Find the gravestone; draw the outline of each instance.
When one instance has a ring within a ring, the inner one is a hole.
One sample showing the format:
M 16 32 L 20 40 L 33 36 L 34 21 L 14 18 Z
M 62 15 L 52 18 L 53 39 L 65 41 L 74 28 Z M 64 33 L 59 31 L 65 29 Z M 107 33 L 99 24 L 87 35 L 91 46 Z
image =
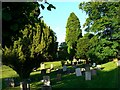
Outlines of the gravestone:
M 45 64 L 43 63 L 41 63 L 41 70 L 44 69 L 45 69 Z
M 120 67 L 120 60 L 117 61 L 117 66 Z
M 41 72 L 42 75 L 46 74 L 46 69 L 42 69 Z
M 94 68 L 92 71 L 91 69 L 91 74 L 94 75 L 98 74 L 97 73 L 97 72 Z
M 47 68 L 48 73 L 52 72 L 51 71 L 50 67 L 48 70 Z
M 48 76 L 43 76 L 44 87 L 45 86 L 50 86 L 50 77 Z
M 20 86 L 21 90 L 30 90 L 30 84 L 27 83 L 23 81 L 24 82 L 20 82 Z
M 67 66 L 65 64 L 63 67 L 63 72 L 66 72 L 67 70 Z
M 76 76 L 82 76 L 82 74 L 80 68 L 76 68 L 75 70 Z
M 86 71 L 85 74 L 85 80 L 91 80 L 91 71 Z
M 15 85 L 14 79 L 9 79 L 9 83 L 10 87 L 14 87 Z
M 54 67 L 52 63 L 50 69 L 53 70 L 53 66 Z
M 96 63 L 93 63 L 92 67 L 95 67 L 96 65 Z

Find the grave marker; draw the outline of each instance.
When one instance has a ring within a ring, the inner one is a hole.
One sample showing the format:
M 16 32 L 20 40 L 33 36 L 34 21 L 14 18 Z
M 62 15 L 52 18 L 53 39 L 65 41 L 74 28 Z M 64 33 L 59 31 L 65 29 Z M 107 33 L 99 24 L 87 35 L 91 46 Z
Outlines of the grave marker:
M 92 71 L 91 69 L 91 74 L 94 75 L 98 74 L 97 73 L 95 69 L 93 69 Z
M 76 76 L 82 76 L 82 74 L 80 68 L 76 68 L 75 70 Z
M 50 86 L 50 77 L 48 76 L 43 76 L 44 87 L 45 86 Z
M 43 63 L 41 63 L 41 70 L 44 69 L 45 69 L 45 64 Z
M 120 67 L 120 60 L 117 61 L 117 66 Z
M 85 80 L 91 80 L 91 71 L 86 71 L 85 74 Z
M 67 66 L 65 64 L 63 67 L 63 72 L 67 71 Z
M 53 64 L 51 64 L 51 68 L 49 69 L 53 69 L 54 65 L 53 67 Z

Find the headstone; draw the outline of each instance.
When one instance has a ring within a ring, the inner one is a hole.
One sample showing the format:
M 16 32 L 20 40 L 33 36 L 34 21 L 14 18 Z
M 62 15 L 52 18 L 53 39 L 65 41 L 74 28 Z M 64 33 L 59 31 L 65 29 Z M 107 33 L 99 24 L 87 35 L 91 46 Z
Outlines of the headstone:
M 96 75 L 96 70 L 94 69 L 90 71 L 92 72 L 91 73 L 92 75 Z
M 51 71 L 50 67 L 48 70 L 47 68 L 48 73 L 52 72 Z
M 45 69 L 45 64 L 43 63 L 41 63 L 41 70 L 44 69 Z
M 63 72 L 67 71 L 67 66 L 65 64 L 63 67 Z
M 76 68 L 75 70 L 76 76 L 82 76 L 82 74 L 80 68 Z
M 20 82 L 20 86 L 21 90 L 30 90 L 30 84 L 29 84 L 25 82 Z
M 96 65 L 96 63 L 93 63 L 92 67 L 95 67 Z
M 14 79 L 10 79 L 9 84 L 11 87 L 14 87 L 15 85 Z
M 86 71 L 85 74 L 85 80 L 91 80 L 91 71 Z
M 49 69 L 53 69 L 53 64 L 51 64 L 51 68 Z
M 120 66 L 120 60 L 118 60 L 117 65 L 119 68 Z
M 42 69 L 41 71 L 41 75 L 42 73 L 43 75 L 46 74 L 46 69 Z
M 43 76 L 44 84 L 44 86 L 50 86 L 50 77 L 48 76 Z

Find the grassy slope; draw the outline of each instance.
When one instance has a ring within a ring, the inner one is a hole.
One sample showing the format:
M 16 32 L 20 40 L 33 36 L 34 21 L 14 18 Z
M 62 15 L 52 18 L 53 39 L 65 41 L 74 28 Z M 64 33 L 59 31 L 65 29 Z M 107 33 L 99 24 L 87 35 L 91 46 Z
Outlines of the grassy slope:
M 104 66 L 104 69 L 100 71 L 97 71 L 97 76 L 93 76 L 91 81 L 86 81 L 84 80 L 84 76 L 76 77 L 76 75 L 75 74 L 63 75 L 62 76 L 62 80 L 57 82 L 55 78 L 56 78 L 56 73 L 54 72 L 50 73 L 52 74 L 47 74 L 50 75 L 51 80 L 51 84 L 53 88 L 114 88 L 119 86 L 117 86 L 118 84 L 118 69 L 116 67 L 116 63 L 112 62 L 108 62 L 108 63 L 102 65 L 103 68 Z M 34 88 L 41 88 L 39 87 L 43 84 L 39 81 L 42 79 L 42 75 L 40 75 L 40 71 L 35 72 L 31 73 L 31 74 L 30 78 L 34 81 L 31 81 L 31 87 Z M 6 66 L 3 66 L 2 71 L 2 78 L 13 77 L 15 76 L 16 77 L 18 76 L 13 70 Z M 61 65 L 60 62 L 52 62 L 48 63 L 49 62 L 45 63 L 47 68 L 49 68 L 51 63 L 54 63 L 55 68 L 59 67 Z M 3 85 L 5 88 L 4 84 Z

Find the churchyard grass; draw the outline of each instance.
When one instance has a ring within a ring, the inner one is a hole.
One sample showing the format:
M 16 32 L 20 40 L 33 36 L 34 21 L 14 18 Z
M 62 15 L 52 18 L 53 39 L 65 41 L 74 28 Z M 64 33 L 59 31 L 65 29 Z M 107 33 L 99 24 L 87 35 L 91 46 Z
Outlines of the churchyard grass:
M 92 75 L 92 80 L 88 81 L 86 81 L 84 76 L 81 76 L 77 77 L 74 73 L 72 74 L 68 74 L 62 75 L 62 79 L 61 81 L 57 81 L 56 78 L 56 72 L 52 71 L 52 72 L 48 74 L 46 74 L 50 76 L 52 88 L 117 88 L 118 86 L 118 73 L 119 75 L 118 69 L 115 62 L 111 61 L 113 62 L 110 62 L 100 65 L 104 68 L 101 70 L 97 70 L 97 75 L 93 76 Z M 41 75 L 39 70 L 37 71 L 35 71 L 31 73 L 30 78 L 34 80 L 32 82 L 31 80 L 30 86 L 31 84 L 31 88 L 36 88 L 36 90 L 40 88 L 41 85 L 43 85 L 43 83 L 39 81 L 42 80 L 42 75 Z M 4 80 L 6 78 L 16 77 L 19 80 L 17 73 L 7 66 L 4 65 L 1 67 L 0 68 L 2 68 L 2 75 L 3 85 L 2 85 L 4 89 L 3 90 L 6 88 L 4 84 L 5 83 Z M 59 61 L 55 61 L 57 62 L 46 62 L 45 65 L 46 63 L 46 68 L 49 68 L 51 64 L 54 64 L 54 68 L 56 69 L 59 68 L 57 67 L 62 68 L 61 66 L 61 62 Z M 71 68 L 71 66 L 68 67 Z M 18 85 L 17 87 L 19 87 Z

